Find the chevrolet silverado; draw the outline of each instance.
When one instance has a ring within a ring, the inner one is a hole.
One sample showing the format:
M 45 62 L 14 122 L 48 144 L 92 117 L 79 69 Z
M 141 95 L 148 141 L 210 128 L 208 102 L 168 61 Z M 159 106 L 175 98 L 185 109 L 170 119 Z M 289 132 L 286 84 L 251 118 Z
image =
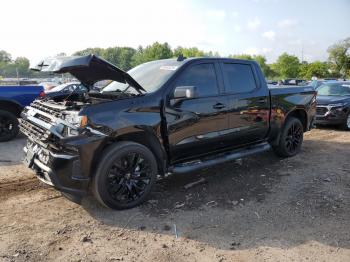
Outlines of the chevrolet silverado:
M 292 157 L 300 151 L 303 140 L 303 134 L 312 127 L 316 110 L 316 93 L 312 87 L 268 88 L 260 67 L 253 61 L 219 58 L 180 58 L 154 61 L 142 64 L 126 72 L 94 55 L 77 57 L 63 57 L 46 59 L 36 66 L 35 70 L 59 73 L 70 73 L 86 87 L 90 87 L 100 80 L 113 80 L 100 92 L 88 92 L 77 99 L 73 99 L 68 95 L 60 101 L 54 101 L 49 98 L 35 101 L 23 111 L 20 129 L 27 137 L 25 164 L 34 170 L 39 179 L 59 190 L 74 201 L 78 201 L 91 191 L 100 203 L 113 209 L 124 209 L 133 207 L 145 201 L 158 177 L 170 173 L 189 173 L 199 169 L 272 149 L 281 157 Z

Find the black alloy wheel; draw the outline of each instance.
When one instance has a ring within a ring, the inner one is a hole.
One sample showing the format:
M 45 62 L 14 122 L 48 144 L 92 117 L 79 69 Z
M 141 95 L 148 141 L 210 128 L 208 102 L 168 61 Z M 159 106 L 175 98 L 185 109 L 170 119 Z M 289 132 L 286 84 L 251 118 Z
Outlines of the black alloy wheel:
M 19 132 L 18 121 L 15 115 L 9 112 L 2 110 L 0 110 L 0 142 L 2 142 L 10 140 L 17 136 L 18 132 Z
M 275 146 L 273 146 L 274 151 L 280 156 L 285 157 L 290 157 L 295 155 L 300 152 L 303 141 L 303 135 L 304 131 L 303 126 L 300 120 L 294 117 L 288 117 L 282 130 L 280 136 L 279 140 L 279 144 Z
M 127 204 L 139 199 L 144 193 L 151 181 L 151 172 L 150 163 L 144 158 L 142 154 L 135 152 L 131 152 L 119 157 L 118 157 L 110 168 L 108 174 L 108 178 L 106 181 L 106 186 L 108 191 L 112 198 L 119 202 Z
M 145 201 L 150 192 L 157 177 L 157 164 L 155 158 L 150 150 L 143 145 L 132 142 L 120 142 L 107 149 L 99 164 L 93 183 L 93 189 L 95 196 L 99 202 L 108 207 L 114 209 L 127 209 L 138 205 Z
M 289 127 L 287 135 L 285 138 L 286 148 L 289 153 L 292 154 L 299 148 L 302 142 L 303 138 L 303 127 L 301 126 L 297 123 L 294 123 Z

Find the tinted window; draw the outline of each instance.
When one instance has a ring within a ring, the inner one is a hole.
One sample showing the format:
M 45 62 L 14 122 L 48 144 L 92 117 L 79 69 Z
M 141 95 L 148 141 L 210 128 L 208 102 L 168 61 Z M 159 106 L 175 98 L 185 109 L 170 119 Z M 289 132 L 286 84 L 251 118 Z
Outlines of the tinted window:
M 195 86 L 196 88 L 197 96 L 202 97 L 206 96 L 217 95 L 218 93 L 217 78 L 216 80 L 215 68 L 213 64 L 201 64 L 195 65 L 189 68 L 183 73 L 181 75 L 176 82 L 176 86 Z
M 228 81 L 226 88 L 226 91 L 232 93 L 238 93 L 249 92 L 255 89 L 256 85 L 253 73 L 250 65 L 240 64 L 236 64 L 224 63 L 224 72 Z
M 78 88 L 79 91 L 87 91 L 87 88 L 83 85 L 79 85 Z

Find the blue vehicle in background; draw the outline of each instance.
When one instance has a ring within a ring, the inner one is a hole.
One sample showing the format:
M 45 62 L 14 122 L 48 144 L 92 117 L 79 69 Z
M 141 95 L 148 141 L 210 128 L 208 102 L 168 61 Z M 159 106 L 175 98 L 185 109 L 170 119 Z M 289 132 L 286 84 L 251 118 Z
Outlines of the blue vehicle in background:
M 45 96 L 44 90 L 42 86 L 31 85 L 29 86 L 0 86 L 0 142 L 7 141 L 12 139 L 17 136 L 19 130 L 18 123 L 19 125 L 18 119 L 23 108 L 28 105 L 38 97 L 42 97 Z

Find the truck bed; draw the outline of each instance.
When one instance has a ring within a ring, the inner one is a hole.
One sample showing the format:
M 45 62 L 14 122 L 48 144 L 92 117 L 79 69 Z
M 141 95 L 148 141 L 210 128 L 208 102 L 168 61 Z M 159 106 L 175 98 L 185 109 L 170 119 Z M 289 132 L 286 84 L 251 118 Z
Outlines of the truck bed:
M 42 86 L 33 85 L 27 86 L 28 85 L 24 86 L 0 86 L 0 100 L 8 100 L 15 101 L 21 105 L 23 107 L 29 105 L 34 99 L 38 97 L 43 90 L 44 90 Z

